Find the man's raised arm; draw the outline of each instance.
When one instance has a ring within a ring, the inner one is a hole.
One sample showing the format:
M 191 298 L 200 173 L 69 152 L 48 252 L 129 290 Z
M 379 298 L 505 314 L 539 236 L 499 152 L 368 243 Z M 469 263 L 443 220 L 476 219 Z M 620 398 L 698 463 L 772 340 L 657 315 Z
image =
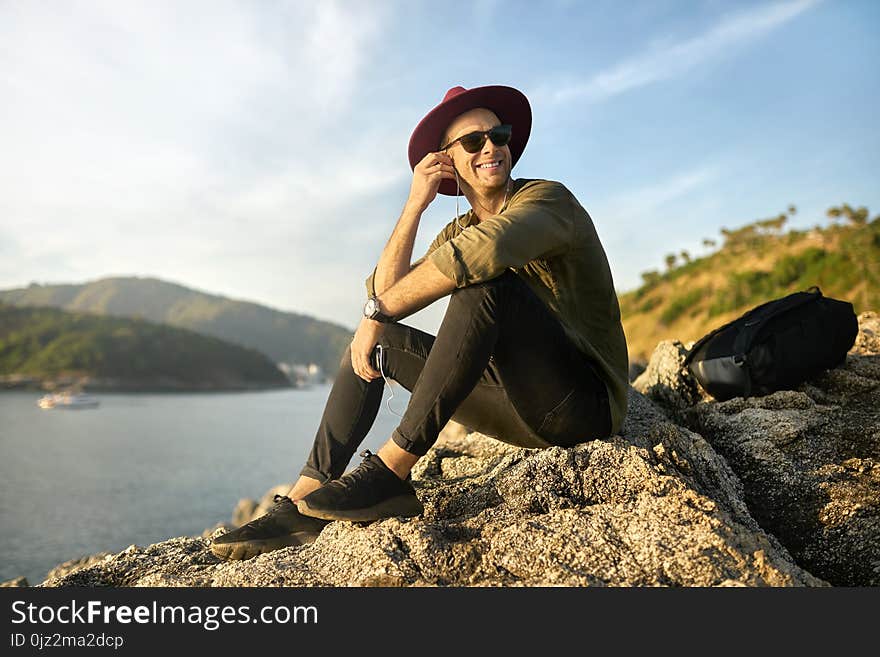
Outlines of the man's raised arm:
M 451 158 L 444 153 L 429 153 L 415 166 L 410 193 L 402 213 L 381 255 L 373 279 L 373 284 L 376 295 L 381 295 L 411 271 L 412 253 L 420 219 L 424 211 L 436 196 L 440 183 L 447 178 L 454 179 L 454 172 Z
M 382 296 L 382 301 L 390 302 L 395 309 L 407 315 L 427 305 L 434 300 L 452 291 L 454 284 L 433 265 L 426 267 L 424 262 L 417 267 L 411 268 L 412 251 L 421 215 L 436 197 L 441 182 L 445 179 L 456 179 L 451 157 L 441 152 L 430 152 L 415 167 L 409 196 L 402 213 L 381 255 L 372 279 L 373 294 Z M 369 381 L 380 376 L 370 362 L 370 356 L 382 333 L 383 325 L 365 317 L 361 322 L 350 345 L 352 368 L 362 379 Z
M 438 299 L 451 293 L 456 287 L 455 282 L 437 268 L 433 262 L 426 260 L 414 268 L 399 281 L 383 293 L 378 298 L 382 312 L 397 319 L 402 319 L 429 305 Z

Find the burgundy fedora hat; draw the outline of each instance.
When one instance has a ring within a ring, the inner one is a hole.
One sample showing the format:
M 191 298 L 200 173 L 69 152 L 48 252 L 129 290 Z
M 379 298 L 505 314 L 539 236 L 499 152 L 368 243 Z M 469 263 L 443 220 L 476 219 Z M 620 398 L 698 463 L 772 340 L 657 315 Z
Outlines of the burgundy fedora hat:
M 474 88 L 469 90 L 459 86 L 449 89 L 441 102 L 426 115 L 415 128 L 410 139 L 408 150 L 409 161 L 412 169 L 430 152 L 437 151 L 444 132 L 454 118 L 463 113 L 476 108 L 486 108 L 496 114 L 502 123 L 513 125 L 512 136 L 509 145 L 512 159 L 511 168 L 515 165 L 524 150 L 530 134 L 531 124 L 531 111 L 529 103 L 524 94 L 511 87 L 494 85 Z M 452 196 L 456 196 L 456 184 L 454 180 L 445 180 L 440 184 L 439 193 Z

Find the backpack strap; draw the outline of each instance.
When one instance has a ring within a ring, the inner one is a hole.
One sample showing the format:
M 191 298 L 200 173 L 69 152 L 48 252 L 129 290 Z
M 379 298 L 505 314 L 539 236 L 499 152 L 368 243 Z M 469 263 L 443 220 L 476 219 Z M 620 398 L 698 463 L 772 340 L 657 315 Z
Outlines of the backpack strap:
M 822 295 L 821 291 L 818 286 L 812 286 L 805 291 L 811 295 L 807 297 L 801 297 L 798 292 L 778 300 L 771 300 L 751 309 L 744 314 L 711 331 L 695 342 L 685 358 L 683 366 L 688 367 L 699 349 L 716 335 L 736 323 L 745 320 L 743 326 L 734 342 L 733 348 L 735 353 L 744 355 L 744 346 L 748 344 L 756 333 L 763 327 L 767 320 L 780 313 L 789 310 L 815 298 Z M 764 317 L 756 318 L 760 311 L 765 309 L 773 303 L 779 306 Z
M 744 357 L 747 350 L 757 333 L 773 318 L 816 299 L 822 296 L 821 290 L 815 285 L 805 292 L 794 293 L 781 299 L 769 302 L 772 306 L 762 315 L 756 312 L 753 318 L 745 321 L 733 344 L 733 350 L 735 354 L 740 354 Z M 754 310 L 764 309 L 769 304 L 764 304 Z
M 711 331 L 698 340 L 694 344 L 686 356 L 682 366 L 686 367 L 689 366 L 693 358 L 700 348 L 712 338 L 716 335 L 730 326 L 737 320 L 735 319 Z

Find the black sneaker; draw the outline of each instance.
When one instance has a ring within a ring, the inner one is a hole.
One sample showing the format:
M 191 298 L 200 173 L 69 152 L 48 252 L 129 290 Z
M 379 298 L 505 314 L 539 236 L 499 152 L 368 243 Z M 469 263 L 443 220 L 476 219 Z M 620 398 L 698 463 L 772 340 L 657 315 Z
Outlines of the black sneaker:
M 329 520 L 344 520 L 360 522 L 367 522 L 389 517 L 401 516 L 412 517 L 423 513 L 423 507 L 409 481 L 401 480 L 379 457 L 365 449 L 360 455 L 365 460 L 352 471 L 314 491 L 297 502 L 297 507 L 303 515 Z
M 246 560 L 261 554 L 289 546 L 295 546 L 313 542 L 323 528 L 329 522 L 302 515 L 289 497 L 277 495 L 274 498 L 275 504 L 266 514 L 213 540 L 211 546 L 212 552 L 219 557 L 232 560 Z

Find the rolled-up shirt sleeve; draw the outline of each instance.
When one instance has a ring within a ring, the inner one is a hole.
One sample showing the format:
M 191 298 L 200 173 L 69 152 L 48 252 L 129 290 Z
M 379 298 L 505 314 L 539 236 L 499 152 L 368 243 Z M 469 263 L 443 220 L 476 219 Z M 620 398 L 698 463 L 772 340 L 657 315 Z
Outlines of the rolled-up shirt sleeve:
M 441 272 L 455 282 L 457 287 L 463 287 L 495 278 L 509 268 L 519 268 L 532 260 L 560 255 L 571 247 L 575 230 L 570 193 L 562 184 L 542 181 L 522 190 L 513 198 L 505 211 L 471 226 L 433 251 L 428 258 Z
M 377 267 L 374 267 L 374 269 L 370 275 L 366 278 L 365 284 L 367 292 L 368 297 L 375 296 L 375 290 L 374 281 L 376 273 Z

